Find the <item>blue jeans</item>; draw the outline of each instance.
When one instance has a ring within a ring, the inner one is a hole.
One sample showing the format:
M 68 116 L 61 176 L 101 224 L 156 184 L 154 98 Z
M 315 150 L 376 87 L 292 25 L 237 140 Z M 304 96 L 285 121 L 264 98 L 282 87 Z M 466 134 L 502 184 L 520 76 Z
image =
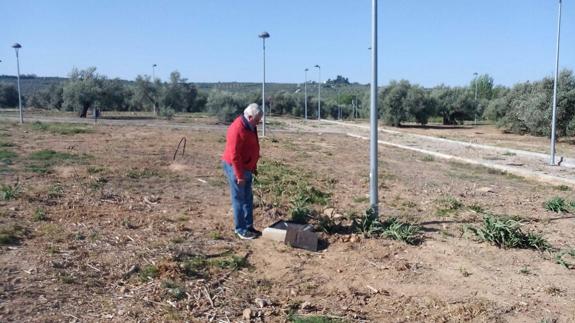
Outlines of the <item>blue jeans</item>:
M 250 228 L 253 227 L 253 210 L 252 173 L 248 171 L 244 171 L 245 184 L 241 186 L 237 184 L 237 180 L 231 165 L 226 162 L 222 162 L 224 170 L 228 179 L 229 185 L 230 187 L 231 199 L 234 215 L 235 232 L 243 234 Z

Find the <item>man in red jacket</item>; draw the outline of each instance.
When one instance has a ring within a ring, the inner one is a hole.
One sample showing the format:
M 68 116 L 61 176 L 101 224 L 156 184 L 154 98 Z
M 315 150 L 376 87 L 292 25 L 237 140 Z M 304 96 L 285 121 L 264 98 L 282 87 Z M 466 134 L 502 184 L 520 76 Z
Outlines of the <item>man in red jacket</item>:
M 227 130 L 226 143 L 225 150 L 222 157 L 222 162 L 224 170 L 227 176 L 230 188 L 232 204 L 234 215 L 235 232 L 238 237 L 242 239 L 253 239 L 262 234 L 253 227 L 253 201 L 252 182 L 253 176 L 257 171 L 257 164 L 259 157 L 259 141 L 257 133 L 257 127 L 262 117 L 262 111 L 256 103 L 252 103 L 246 107 L 243 114 L 236 118 Z

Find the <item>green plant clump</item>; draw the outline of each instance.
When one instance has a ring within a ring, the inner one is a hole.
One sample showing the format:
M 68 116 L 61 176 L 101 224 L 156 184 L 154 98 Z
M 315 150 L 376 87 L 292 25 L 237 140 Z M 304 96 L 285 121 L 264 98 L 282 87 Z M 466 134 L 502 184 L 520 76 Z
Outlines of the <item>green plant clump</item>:
M 11 200 L 16 198 L 20 195 L 21 191 L 21 187 L 18 181 L 16 184 L 12 185 L 5 185 L 3 183 L 0 187 L 0 197 L 1 199 L 6 201 Z
M 370 237 L 370 236 L 381 237 L 402 241 L 411 245 L 418 245 L 422 243 L 423 239 L 421 232 L 421 227 L 416 225 L 403 222 L 401 222 L 396 218 L 393 217 L 381 222 L 372 207 L 365 211 L 364 216 L 354 219 L 352 226 L 354 232 Z
M 468 227 L 468 229 L 481 239 L 501 248 L 510 248 L 533 249 L 542 251 L 552 248 L 549 244 L 541 235 L 533 233 L 524 233 L 520 227 L 520 222 L 507 218 L 500 218 L 490 215 L 485 215 L 483 219 L 483 226 L 478 228 L 472 227 Z
M 549 211 L 551 211 L 557 213 L 567 213 L 569 212 L 567 204 L 564 198 L 560 197 L 554 197 L 544 203 L 544 208 Z

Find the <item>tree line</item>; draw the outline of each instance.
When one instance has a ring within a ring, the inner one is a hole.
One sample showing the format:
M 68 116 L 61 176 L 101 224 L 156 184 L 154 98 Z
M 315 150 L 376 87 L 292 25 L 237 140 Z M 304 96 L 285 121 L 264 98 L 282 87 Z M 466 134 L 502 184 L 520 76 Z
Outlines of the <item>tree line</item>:
M 486 74 L 475 77 L 467 86 L 453 87 L 442 85 L 431 88 L 425 88 L 406 80 L 394 81 L 380 88 L 378 96 L 378 109 L 380 120 L 388 125 L 399 127 L 407 123 L 425 125 L 431 122 L 439 122 L 445 125 L 455 125 L 474 120 L 487 120 L 510 132 L 546 136 L 550 134 L 553 80 L 548 77 L 538 81 L 519 83 L 511 87 L 495 86 L 492 76 Z M 24 98 L 26 106 L 44 109 L 55 109 L 76 112 L 79 117 L 86 117 L 88 111 L 149 111 L 168 118 L 179 112 L 204 112 L 216 115 L 221 122 L 228 122 L 241 113 L 244 107 L 251 102 L 261 102 L 260 91 L 234 92 L 216 88 L 202 92 L 177 71 L 172 72 L 168 81 L 152 80 L 148 75 L 139 75 L 132 83 L 117 79 L 110 79 L 100 74 L 93 67 L 83 70 L 73 69 L 66 80 L 38 89 Z M 369 117 L 369 87 L 349 83 L 347 78 L 340 75 L 322 85 L 321 118 L 345 119 Z M 557 99 L 557 136 L 575 136 L 575 77 L 571 70 L 564 70 L 560 73 Z M 266 98 L 266 110 L 273 115 L 285 115 L 303 117 L 306 113 L 302 85 L 295 91 L 291 88 L 276 90 Z M 14 86 L 0 83 L 0 107 L 14 107 L 18 105 L 18 93 Z M 311 119 L 317 118 L 317 85 L 312 82 L 308 86 L 307 116 Z

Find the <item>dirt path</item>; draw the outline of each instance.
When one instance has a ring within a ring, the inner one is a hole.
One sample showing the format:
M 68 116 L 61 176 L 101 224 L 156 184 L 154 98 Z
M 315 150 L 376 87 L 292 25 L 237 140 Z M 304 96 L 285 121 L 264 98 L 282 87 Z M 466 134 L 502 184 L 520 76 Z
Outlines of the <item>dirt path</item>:
M 435 137 L 404 132 L 380 128 L 378 139 L 380 144 L 409 150 L 439 158 L 487 167 L 548 183 L 575 186 L 575 164 L 572 160 L 565 157 L 557 156 L 557 161 L 562 160 L 560 166 L 549 166 L 549 156 L 545 154 L 517 149 L 480 144 Z M 323 120 L 319 123 L 289 122 L 290 126 L 307 131 L 324 132 L 326 131 L 344 133 L 352 137 L 369 140 L 369 125 Z

